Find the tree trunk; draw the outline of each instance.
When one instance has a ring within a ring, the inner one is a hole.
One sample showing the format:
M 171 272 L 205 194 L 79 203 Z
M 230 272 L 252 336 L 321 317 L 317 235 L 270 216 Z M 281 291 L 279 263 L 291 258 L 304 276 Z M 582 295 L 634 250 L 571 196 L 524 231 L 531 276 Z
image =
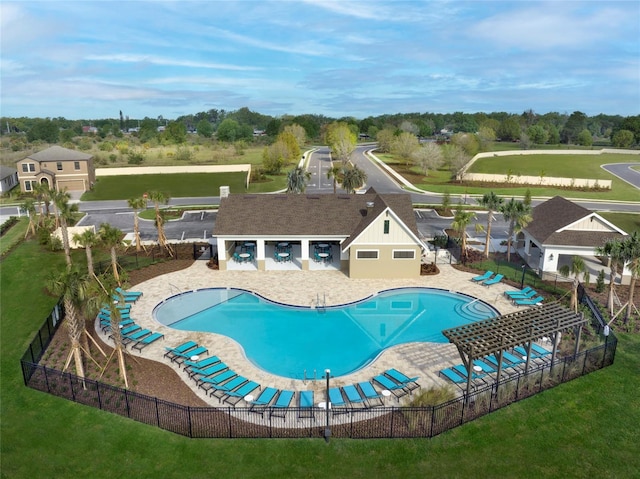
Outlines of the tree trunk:
M 134 211 L 134 231 L 136 246 L 136 251 L 140 253 L 141 247 L 140 241 L 139 226 L 139 220 L 137 211 Z
M 66 262 L 68 269 L 71 268 L 72 263 L 70 253 L 70 247 L 67 227 L 66 220 L 62 217 L 61 225 L 61 229 Z
M 93 262 L 91 245 L 90 247 L 88 244 L 85 247 L 86 256 L 87 260 L 87 264 L 89 276 L 92 278 L 95 276 Z
M 492 221 L 492 215 L 493 211 L 489 210 L 488 215 L 487 226 L 487 230 L 485 244 L 485 249 L 484 254 L 485 258 L 489 258 L 489 246 L 491 229 Z
M 629 295 L 627 309 L 625 314 L 625 318 L 624 320 L 625 324 L 627 323 L 634 307 L 634 293 L 637 276 L 634 273 L 631 278 L 629 290 Z
M 71 343 L 72 353 L 73 354 L 76 371 L 76 375 L 81 378 L 85 378 L 84 366 L 83 364 L 82 351 L 80 347 L 80 338 L 83 330 L 79 324 L 78 315 L 75 307 L 71 300 L 67 299 L 64 299 L 64 303 L 66 315 L 66 325 Z
M 116 251 L 115 247 L 112 247 L 110 251 L 111 255 L 111 259 L 113 274 L 115 279 L 119 286 L 121 286 L 120 279 L 117 266 L 117 260 Z

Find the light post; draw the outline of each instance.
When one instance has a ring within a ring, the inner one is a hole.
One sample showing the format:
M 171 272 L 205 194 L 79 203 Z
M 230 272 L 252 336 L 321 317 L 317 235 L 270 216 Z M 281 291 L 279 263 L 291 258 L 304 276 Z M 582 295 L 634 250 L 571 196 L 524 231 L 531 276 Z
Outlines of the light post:
M 324 435 L 326 442 L 328 442 L 331 434 L 329 422 L 329 413 L 331 404 L 330 403 L 329 391 L 330 369 L 325 369 L 326 387 L 325 411 L 326 413 L 326 424 L 325 428 Z
M 524 287 L 524 281 L 526 268 L 526 264 L 524 264 L 520 267 L 522 268 L 521 287 L 521 291 Z

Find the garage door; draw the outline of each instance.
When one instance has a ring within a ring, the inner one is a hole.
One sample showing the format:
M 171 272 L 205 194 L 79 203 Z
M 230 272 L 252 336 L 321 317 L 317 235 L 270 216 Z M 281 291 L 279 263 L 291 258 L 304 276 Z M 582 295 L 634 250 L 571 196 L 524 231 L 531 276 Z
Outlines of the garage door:
M 80 179 L 81 180 L 60 180 L 56 182 L 60 191 L 66 189 L 69 191 L 85 191 L 84 185 L 84 181 Z

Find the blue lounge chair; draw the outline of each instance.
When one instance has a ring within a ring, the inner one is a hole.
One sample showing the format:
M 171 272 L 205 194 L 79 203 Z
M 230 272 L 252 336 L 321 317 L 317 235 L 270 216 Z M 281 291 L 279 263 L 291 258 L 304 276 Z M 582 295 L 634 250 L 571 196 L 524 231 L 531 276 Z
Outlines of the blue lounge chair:
M 193 369 L 203 369 L 207 367 L 222 362 L 218 356 L 211 356 L 204 359 L 197 361 L 185 360 L 183 364 L 185 371 L 189 370 L 188 371 L 189 376 L 193 376 Z
M 260 386 L 257 382 L 249 381 L 238 388 L 232 391 L 227 392 L 222 402 L 226 402 L 234 406 L 244 398 Z
M 475 360 L 474 362 L 473 360 L 473 366 L 475 366 L 481 369 L 484 373 L 488 374 L 495 373 L 497 370 L 492 366 L 484 362 L 479 360 Z
M 200 346 L 196 348 L 183 353 L 173 351 L 170 359 L 172 362 L 176 362 L 181 365 L 184 361 L 193 357 L 208 353 L 208 349 L 204 346 Z
M 409 393 L 409 392 L 404 386 L 404 385 L 396 382 L 384 375 L 378 375 L 373 378 L 373 381 L 379 384 L 383 389 L 390 391 L 399 401 L 399 398 Z
M 527 286 L 523 288 L 523 289 L 515 291 L 505 291 L 505 296 L 513 297 L 515 296 L 519 297 L 527 294 L 534 290 L 529 286 Z
M 143 294 L 142 292 L 128 291 L 126 291 L 120 287 L 116 287 L 115 289 L 116 293 L 123 295 L 125 298 L 128 297 L 134 298 L 136 299 L 140 298 Z
M 315 419 L 314 404 L 314 391 L 302 391 L 298 393 L 298 403 L 299 409 L 298 414 L 298 418 L 311 418 Z
M 466 377 L 461 376 L 461 375 L 451 368 L 447 368 L 440 371 L 438 372 L 447 379 L 456 384 L 466 382 Z
M 531 352 L 531 359 L 538 359 L 543 357 L 551 352 L 532 343 Z M 514 351 L 518 354 L 522 356 L 527 356 L 527 352 L 525 348 L 520 346 L 514 348 Z
M 468 379 L 468 373 L 466 367 L 462 364 L 458 364 L 453 367 L 454 370 L 459 374 L 464 377 L 465 381 Z M 483 377 L 487 374 L 483 372 L 477 372 L 472 369 L 472 380 L 482 380 Z
M 329 396 L 330 408 L 333 413 L 333 415 L 344 414 L 348 412 L 347 408 L 347 404 L 342 395 L 340 388 L 329 388 Z
M 496 356 L 492 355 L 487 356 L 482 359 L 487 362 L 491 365 L 495 367 L 496 371 L 499 365 L 498 361 Z M 508 363 L 504 361 L 502 361 L 502 371 L 506 370 L 512 366 Z
M 534 343 L 532 345 L 532 349 L 541 357 L 546 355 L 551 354 L 552 351 L 550 351 Z
M 492 271 L 488 270 L 482 275 L 471 278 L 472 281 L 477 282 L 482 282 L 487 280 L 495 273 Z
M 412 390 L 420 388 L 420 385 L 416 382 L 420 377 L 416 377 L 410 378 L 393 367 L 393 369 L 386 370 L 384 374 L 388 376 L 395 381 L 401 384 L 411 392 Z
M 524 361 L 527 361 L 520 356 L 516 356 L 506 351 L 504 352 L 503 353 L 503 358 L 510 362 L 511 363 L 511 367 L 515 367 L 526 362 Z
M 532 306 L 540 304 L 544 299 L 542 296 L 537 296 L 537 297 L 529 299 L 515 299 L 513 300 L 514 304 L 521 306 Z
M 529 290 L 529 291 L 523 294 L 519 295 L 513 295 L 509 296 L 509 299 L 513 300 L 518 299 L 522 300 L 523 299 L 530 299 L 539 294 L 534 290 Z
M 210 390 L 209 395 L 217 397 L 221 401 L 222 397 L 227 393 L 239 387 L 248 382 L 248 379 L 242 376 L 236 376 L 225 383 L 214 385 Z
M 263 414 L 265 410 L 270 404 L 279 391 L 277 388 L 268 387 L 263 389 L 260 395 L 253 401 L 252 401 L 250 406 L 249 411 L 252 412 Z
M 365 398 L 367 402 L 367 407 L 384 406 L 383 396 L 378 393 L 370 382 L 365 381 L 357 384 L 357 386 L 360 390 L 362 394 Z
M 285 390 L 281 390 L 279 394 L 275 403 L 271 407 L 270 416 L 282 417 L 284 419 L 295 394 L 293 391 Z
M 201 378 L 198 382 L 198 387 L 203 389 L 207 391 L 213 387 L 231 379 L 238 375 L 233 371 L 228 369 L 215 376 L 211 377 L 205 377 Z
M 342 387 L 342 391 L 352 406 L 359 407 L 366 407 L 365 399 L 354 385 L 349 385 Z
M 125 319 L 119 323 L 118 327 L 123 328 L 134 325 L 136 323 L 132 320 L 130 319 Z M 102 330 L 106 333 L 107 331 L 111 329 L 111 322 L 109 321 L 101 321 L 101 326 Z
M 481 283 L 483 286 L 487 286 L 487 287 L 498 283 L 504 278 L 504 274 L 496 274 L 494 277 L 487 280 Z
M 122 337 L 126 337 L 126 336 L 134 333 L 137 331 L 141 330 L 140 326 L 134 323 L 126 327 L 123 327 L 120 331 L 120 335 L 121 333 Z M 113 334 L 109 335 L 109 339 L 113 339 Z
M 183 343 L 178 346 L 174 347 L 167 347 L 165 348 L 166 352 L 165 351 L 164 357 L 165 357 L 174 351 L 179 353 L 183 353 L 197 346 L 197 343 L 194 341 L 188 341 L 184 343 Z
M 220 361 L 216 363 L 208 366 L 204 368 L 194 368 L 190 371 L 189 376 L 198 382 L 203 378 L 209 377 L 226 370 L 230 368 L 223 362 Z
M 138 341 L 151 334 L 153 332 L 147 329 L 144 329 L 125 335 L 122 336 L 122 341 L 124 345 L 126 345 L 133 342 L 134 343 Z
M 164 335 L 160 333 L 156 332 L 136 342 L 132 347 L 132 349 L 136 349 L 140 351 L 150 344 L 161 338 L 164 338 Z

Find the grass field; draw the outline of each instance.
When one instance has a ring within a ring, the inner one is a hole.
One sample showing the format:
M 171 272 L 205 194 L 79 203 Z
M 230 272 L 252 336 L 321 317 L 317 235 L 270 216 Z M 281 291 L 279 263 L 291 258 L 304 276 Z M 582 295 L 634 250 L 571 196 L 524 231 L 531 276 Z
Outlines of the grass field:
M 348 477 L 353 479 L 450 477 L 636 478 L 640 465 L 637 449 L 640 439 L 640 384 L 640 337 L 621 334 L 615 365 L 523 401 L 430 440 L 333 440 L 328 444 L 319 439 L 307 440 L 192 440 L 23 387 L 19 359 L 56 299 L 43 293 L 43 281 L 52 270 L 64 267 L 64 255 L 42 251 L 34 241 L 22 244 L 0 263 L 0 296 L 1 398 L 0 449 L 3 478 L 68 478 L 72 477 L 201 478 L 216 476 L 251 479 Z M 75 259 L 81 263 L 83 252 L 79 251 Z
M 614 224 L 629 234 L 630 234 L 634 231 L 640 231 L 640 213 L 636 214 L 621 213 L 603 212 L 597 213 Z

